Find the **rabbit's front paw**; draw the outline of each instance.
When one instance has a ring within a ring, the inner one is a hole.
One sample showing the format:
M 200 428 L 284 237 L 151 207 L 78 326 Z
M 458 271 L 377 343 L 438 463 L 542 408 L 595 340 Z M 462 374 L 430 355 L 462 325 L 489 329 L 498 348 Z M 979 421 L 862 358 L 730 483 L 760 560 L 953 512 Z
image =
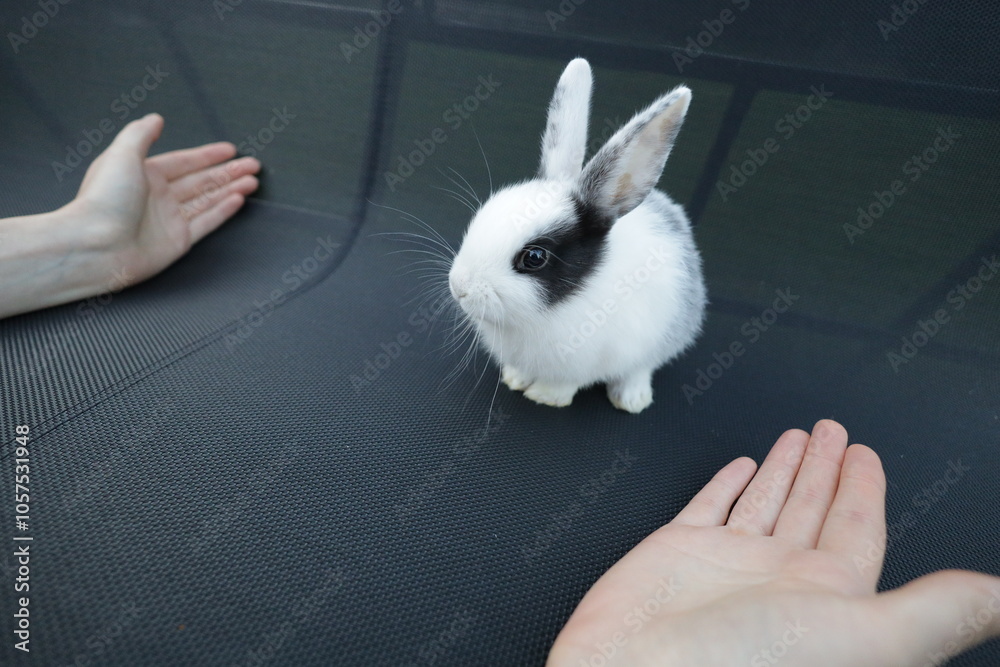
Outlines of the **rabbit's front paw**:
M 504 384 L 514 391 L 523 391 L 532 385 L 533 380 L 511 366 L 507 365 L 502 367 L 502 380 Z
M 616 408 L 635 414 L 640 412 L 652 404 L 653 396 L 651 381 L 651 373 L 642 373 L 631 377 L 608 384 L 607 391 L 608 398 Z
M 548 384 L 542 382 L 536 381 L 525 390 L 524 395 L 534 402 L 555 407 L 564 407 L 570 405 L 578 388 L 576 385 L 570 385 Z

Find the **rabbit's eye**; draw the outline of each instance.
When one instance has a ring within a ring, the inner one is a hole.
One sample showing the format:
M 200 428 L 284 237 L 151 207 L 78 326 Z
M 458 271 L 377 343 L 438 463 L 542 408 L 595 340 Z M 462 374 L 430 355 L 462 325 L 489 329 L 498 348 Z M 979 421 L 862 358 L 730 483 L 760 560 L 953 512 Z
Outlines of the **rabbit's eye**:
M 518 255 L 515 266 L 520 271 L 536 271 L 544 267 L 549 262 L 549 253 L 546 249 L 536 246 L 526 246 Z

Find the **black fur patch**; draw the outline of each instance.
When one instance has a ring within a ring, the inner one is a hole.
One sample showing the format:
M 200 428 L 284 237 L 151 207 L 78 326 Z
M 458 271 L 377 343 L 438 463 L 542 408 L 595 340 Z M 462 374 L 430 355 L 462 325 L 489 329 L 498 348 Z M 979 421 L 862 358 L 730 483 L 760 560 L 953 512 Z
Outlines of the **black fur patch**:
M 576 199 L 575 204 L 576 218 L 572 225 L 567 225 L 545 236 L 534 239 L 527 244 L 544 248 L 551 254 L 547 265 L 537 271 L 520 273 L 536 281 L 544 291 L 546 302 L 550 305 L 556 304 L 582 289 L 586 282 L 603 260 L 607 234 L 613 221 L 604 216 L 594 207 Z M 515 256 L 511 262 L 517 262 Z

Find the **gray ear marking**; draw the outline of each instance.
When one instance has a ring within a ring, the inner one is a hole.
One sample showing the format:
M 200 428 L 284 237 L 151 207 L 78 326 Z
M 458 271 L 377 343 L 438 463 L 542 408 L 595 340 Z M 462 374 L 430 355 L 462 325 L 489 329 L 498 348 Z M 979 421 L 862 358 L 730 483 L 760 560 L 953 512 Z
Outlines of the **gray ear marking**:
M 691 92 L 687 87 L 681 86 L 659 98 L 648 107 L 634 116 L 630 121 L 613 135 L 584 168 L 579 180 L 577 189 L 580 197 L 613 219 L 623 216 L 640 204 L 648 195 L 659 179 L 690 104 Z
M 581 58 L 576 58 L 567 65 L 560 78 L 549 105 L 546 129 L 542 141 L 542 151 L 539 173 L 541 179 L 575 179 L 581 172 L 585 155 L 592 82 L 592 75 L 589 63 Z

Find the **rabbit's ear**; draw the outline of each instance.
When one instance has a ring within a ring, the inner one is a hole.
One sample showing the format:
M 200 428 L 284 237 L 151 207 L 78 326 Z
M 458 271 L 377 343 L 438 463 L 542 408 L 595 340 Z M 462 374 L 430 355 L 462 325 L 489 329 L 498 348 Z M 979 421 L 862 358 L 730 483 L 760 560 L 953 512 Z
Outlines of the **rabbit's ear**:
M 575 179 L 580 175 L 585 155 L 592 84 L 592 76 L 589 64 L 584 58 L 576 58 L 569 63 L 560 78 L 549 106 L 547 124 L 542 143 L 542 153 L 539 176 L 545 179 Z
M 691 89 L 681 86 L 659 98 L 648 107 L 634 116 L 628 123 L 616 132 L 588 163 L 581 174 L 577 190 L 583 202 L 603 215 L 609 223 L 631 211 L 646 198 L 659 179 L 670 151 L 682 124 L 691 99 Z

